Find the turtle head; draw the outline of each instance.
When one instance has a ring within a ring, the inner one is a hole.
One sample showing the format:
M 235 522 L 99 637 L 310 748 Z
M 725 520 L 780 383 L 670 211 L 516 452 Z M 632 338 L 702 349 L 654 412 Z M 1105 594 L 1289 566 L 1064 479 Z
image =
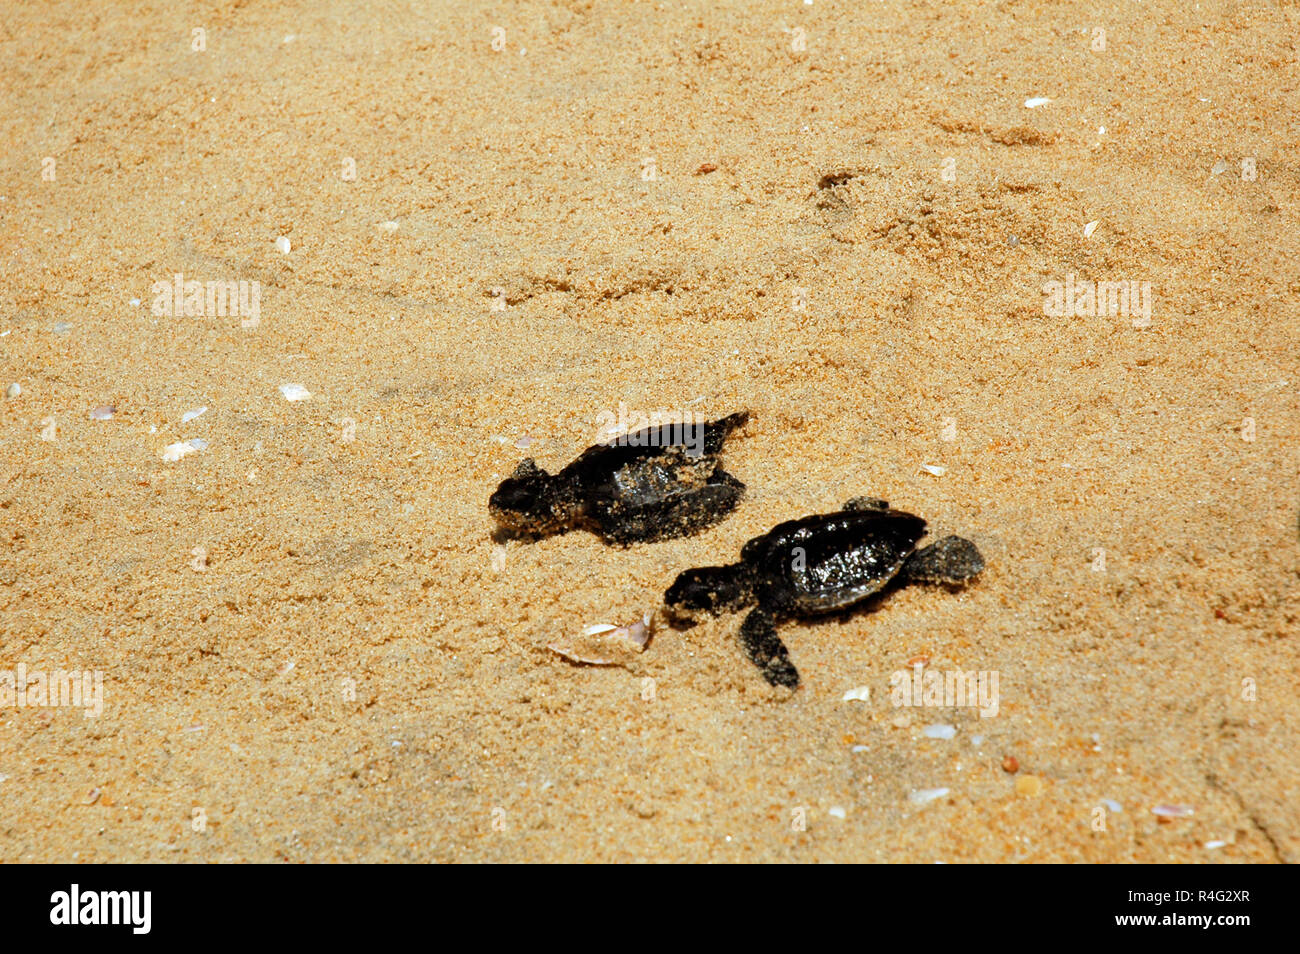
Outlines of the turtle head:
M 753 602 L 755 598 L 752 577 L 743 563 L 730 566 L 697 568 L 683 571 L 665 593 L 664 604 L 669 615 L 679 620 L 695 622 L 704 614 L 715 615 L 726 612 L 734 612 Z
M 558 531 L 567 521 L 567 509 L 562 506 L 557 493 L 555 478 L 536 465 L 534 459 L 528 458 L 521 462 L 507 479 L 502 481 L 489 500 L 489 508 L 496 520 L 505 530 L 516 533 L 543 534 Z

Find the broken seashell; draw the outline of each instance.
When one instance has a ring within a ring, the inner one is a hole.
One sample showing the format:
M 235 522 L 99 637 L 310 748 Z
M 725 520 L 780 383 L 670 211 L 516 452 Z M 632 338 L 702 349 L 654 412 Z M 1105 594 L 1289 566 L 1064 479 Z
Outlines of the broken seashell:
M 548 643 L 547 648 L 569 661 L 581 665 L 604 666 L 613 666 L 619 664 L 617 660 L 591 655 L 585 656 L 555 643 Z
M 945 787 L 933 788 L 914 790 L 909 794 L 909 801 L 915 804 L 922 805 L 926 804 L 936 799 L 945 797 L 950 793 L 950 789 Z
M 644 650 L 651 637 L 651 615 L 647 612 L 641 619 L 625 627 L 620 627 L 610 634 L 610 638 L 619 637 L 624 638 L 635 646 L 639 652 Z
M 547 648 L 568 660 L 579 664 L 601 666 L 623 665 L 630 658 L 629 651 L 643 652 L 651 637 L 651 616 L 647 612 L 639 620 L 624 626 L 616 626 L 607 623 L 593 624 L 585 627 L 580 635 L 548 643 Z
M 299 384 L 292 383 L 281 385 L 279 389 L 284 398 L 288 401 L 293 402 L 309 399 L 312 395 L 306 388 Z
M 197 438 L 189 441 L 174 443 L 167 446 L 162 453 L 162 459 L 167 462 L 175 462 L 193 452 L 207 447 L 207 442 Z

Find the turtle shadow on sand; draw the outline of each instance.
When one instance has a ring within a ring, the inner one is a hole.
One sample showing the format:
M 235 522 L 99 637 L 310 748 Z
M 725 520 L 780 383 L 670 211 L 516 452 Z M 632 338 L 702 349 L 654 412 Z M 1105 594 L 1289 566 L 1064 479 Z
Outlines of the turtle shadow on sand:
M 927 523 L 916 515 L 891 509 L 884 500 L 856 497 L 835 513 L 814 515 L 786 522 L 744 544 L 738 563 L 692 569 L 680 574 L 664 595 L 667 616 L 677 627 L 697 621 L 701 614 L 718 615 L 753 606 L 739 629 L 741 647 L 771 685 L 797 689 L 800 678 L 776 629 L 780 619 L 846 618 L 862 609 L 875 610 L 890 590 L 912 583 L 942 584 L 952 589 L 966 584 L 984 569 L 984 560 L 974 542 L 952 535 L 917 550 Z

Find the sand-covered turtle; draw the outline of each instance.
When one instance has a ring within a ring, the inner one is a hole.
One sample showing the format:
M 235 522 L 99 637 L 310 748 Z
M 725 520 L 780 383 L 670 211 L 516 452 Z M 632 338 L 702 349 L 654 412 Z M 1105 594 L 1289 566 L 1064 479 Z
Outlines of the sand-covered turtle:
M 783 523 L 744 544 L 738 563 L 683 571 L 665 594 L 665 606 L 671 616 L 691 622 L 702 612 L 715 615 L 757 604 L 744 621 L 738 634 L 743 649 L 772 686 L 798 687 L 799 676 L 777 631 L 775 622 L 782 617 L 812 617 L 854 609 L 887 586 L 916 582 L 963 584 L 982 571 L 985 562 L 973 542 L 951 535 L 919 550 L 916 546 L 926 532 L 926 521 L 910 513 L 890 509 L 886 501 L 857 497 L 835 513 L 813 515 Z
M 544 536 L 577 528 L 587 528 L 609 542 L 626 545 L 688 535 L 718 523 L 736 507 L 745 489 L 742 483 L 723 470 L 717 458 L 728 436 L 749 419 L 747 411 L 712 422 L 678 422 L 645 428 L 590 447 L 555 475 L 548 474 L 530 458 L 521 462 L 490 497 L 489 508 L 501 529 L 512 535 Z

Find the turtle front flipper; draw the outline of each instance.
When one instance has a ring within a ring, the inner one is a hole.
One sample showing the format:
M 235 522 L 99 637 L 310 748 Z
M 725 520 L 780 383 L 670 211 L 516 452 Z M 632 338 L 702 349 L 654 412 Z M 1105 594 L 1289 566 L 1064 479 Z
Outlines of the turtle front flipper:
M 911 554 L 900 570 L 900 578 L 908 582 L 962 584 L 979 574 L 986 567 L 981 553 L 973 542 L 957 536 L 948 536 Z
M 773 614 L 760 606 L 749 613 L 741 626 L 739 637 L 741 645 L 749 659 L 756 664 L 769 684 L 794 689 L 798 687 L 800 679 L 797 671 L 789 659 L 788 650 L 777 633 Z

